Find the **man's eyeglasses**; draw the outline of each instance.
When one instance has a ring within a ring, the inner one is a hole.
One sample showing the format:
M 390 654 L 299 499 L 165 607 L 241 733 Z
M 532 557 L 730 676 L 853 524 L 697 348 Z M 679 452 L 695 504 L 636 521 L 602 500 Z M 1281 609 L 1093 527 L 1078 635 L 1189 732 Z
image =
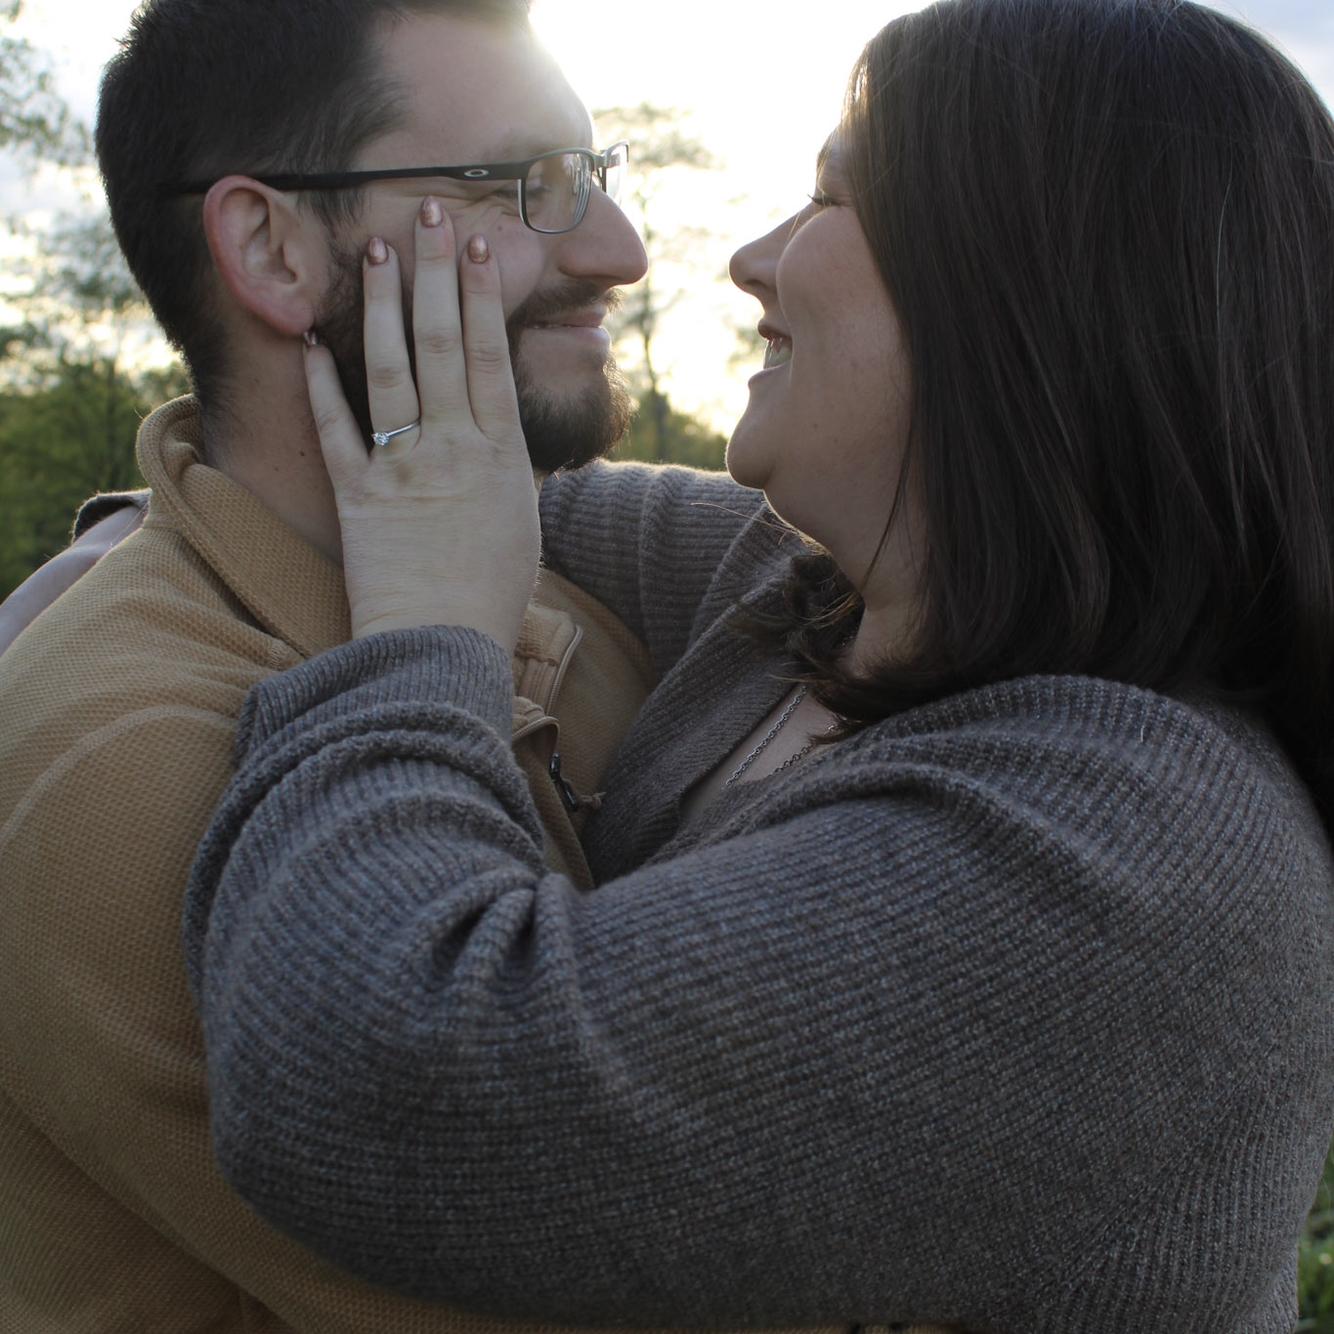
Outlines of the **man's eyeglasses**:
M 253 178 L 272 189 L 287 191 L 354 188 L 378 180 L 444 177 L 486 185 L 493 182 L 516 181 L 520 216 L 527 227 L 542 234 L 558 234 L 574 230 L 584 218 L 594 180 L 613 201 L 618 199 L 628 161 L 628 144 L 620 141 L 601 153 L 581 148 L 555 150 L 519 162 L 381 169 L 332 173 L 266 175 Z M 214 181 L 162 186 L 162 194 L 172 196 L 207 193 Z

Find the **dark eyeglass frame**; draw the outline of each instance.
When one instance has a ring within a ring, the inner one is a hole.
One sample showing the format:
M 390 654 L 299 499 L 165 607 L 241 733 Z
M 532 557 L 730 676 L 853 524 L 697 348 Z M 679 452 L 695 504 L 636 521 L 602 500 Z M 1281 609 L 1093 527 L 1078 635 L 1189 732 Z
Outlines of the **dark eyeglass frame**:
M 566 227 L 550 229 L 537 226 L 529 219 L 527 204 L 527 178 L 533 167 L 546 159 L 574 154 L 588 161 L 591 171 L 590 181 L 595 178 L 605 193 L 613 156 L 619 153 L 623 159 L 619 165 L 629 165 L 629 143 L 620 141 L 601 152 L 579 147 L 552 150 L 528 159 L 513 162 L 379 169 L 328 173 L 263 175 L 252 177 L 261 184 L 280 191 L 324 190 L 354 188 L 374 181 L 441 177 L 480 182 L 507 180 L 518 180 L 520 215 L 526 227 L 543 234 L 555 235 L 574 230 L 585 217 L 590 190 L 586 188 L 577 202 L 574 221 Z M 216 180 L 210 180 L 178 184 L 165 184 L 159 188 L 163 196 L 170 197 L 207 193 Z

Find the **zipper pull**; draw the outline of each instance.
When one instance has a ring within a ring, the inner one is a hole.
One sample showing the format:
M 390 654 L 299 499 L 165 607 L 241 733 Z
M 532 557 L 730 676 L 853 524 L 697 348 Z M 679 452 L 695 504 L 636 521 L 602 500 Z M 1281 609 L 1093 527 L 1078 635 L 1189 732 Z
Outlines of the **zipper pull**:
M 564 777 L 561 770 L 561 757 L 559 752 L 553 752 L 549 765 L 549 774 L 568 813 L 572 815 L 580 810 L 583 803 L 568 781 Z

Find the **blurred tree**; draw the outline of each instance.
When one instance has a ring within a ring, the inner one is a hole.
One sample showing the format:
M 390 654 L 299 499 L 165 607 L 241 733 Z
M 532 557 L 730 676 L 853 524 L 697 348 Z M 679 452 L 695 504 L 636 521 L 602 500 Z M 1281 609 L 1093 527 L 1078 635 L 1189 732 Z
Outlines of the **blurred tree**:
M 28 41 L 0 34 L 0 150 L 18 151 L 35 158 L 65 165 L 86 163 L 91 145 L 86 128 L 77 122 L 55 88 L 51 73 L 37 50 Z M 0 0 L 0 23 L 12 23 L 21 13 L 22 0 Z
M 150 340 L 151 315 L 122 258 L 106 212 L 84 217 L 62 217 L 42 232 L 30 258 L 13 266 L 20 285 L 7 296 L 23 321 L 0 332 L 0 597 L 66 544 L 76 506 L 94 492 L 143 486 L 133 455 L 139 421 L 158 403 L 188 391 L 188 380 L 178 363 L 161 370 L 140 365 L 135 354 Z M 23 224 L 14 225 L 18 236 L 28 235 Z
M 726 438 L 698 419 L 671 408 L 663 396 L 655 400 L 662 412 L 653 414 L 647 413 L 645 400 L 652 391 L 646 389 L 640 399 L 640 409 L 627 436 L 616 448 L 615 458 L 655 462 L 666 462 L 713 470 L 722 469 Z
M 123 259 L 104 205 L 88 215 L 62 215 L 38 229 L 25 219 L 9 219 L 8 232 L 28 253 L 7 265 L 5 301 L 21 315 L 21 323 L 0 330 L 0 374 L 10 387 L 41 388 L 52 375 L 64 382 L 72 365 L 81 362 L 114 381 L 128 343 L 145 340 L 152 319 L 147 304 Z M 0 34 L 0 149 L 27 155 L 39 162 L 64 166 L 87 163 L 90 137 L 55 89 L 40 54 L 28 42 Z M 23 0 L 0 0 L 0 22 L 15 20 L 21 11 Z
M 11 276 L 19 281 L 5 297 L 23 316 L 23 325 L 0 332 L 0 338 L 8 338 L 6 379 L 41 378 L 44 366 L 78 359 L 121 358 L 128 343 L 147 341 L 152 324 L 151 312 L 122 255 L 106 210 L 83 216 L 62 215 L 39 232 L 19 219 L 10 224 L 14 237 L 33 241 L 29 256 L 11 264 Z
M 642 381 L 634 448 L 649 451 L 629 456 L 666 460 L 674 417 L 687 421 L 674 412 L 661 385 L 661 370 L 654 352 L 661 319 L 681 298 L 684 288 L 668 286 L 663 279 L 667 264 L 684 261 L 710 233 L 698 225 L 680 225 L 667 229 L 660 221 L 659 195 L 682 173 L 717 170 L 721 165 L 702 143 L 685 132 L 682 111 L 641 102 L 638 106 L 607 108 L 593 113 L 606 143 L 624 139 L 630 143 L 630 168 L 626 202 L 637 215 L 650 264 L 646 277 L 628 293 L 613 325 L 614 337 L 634 339 L 641 353 Z

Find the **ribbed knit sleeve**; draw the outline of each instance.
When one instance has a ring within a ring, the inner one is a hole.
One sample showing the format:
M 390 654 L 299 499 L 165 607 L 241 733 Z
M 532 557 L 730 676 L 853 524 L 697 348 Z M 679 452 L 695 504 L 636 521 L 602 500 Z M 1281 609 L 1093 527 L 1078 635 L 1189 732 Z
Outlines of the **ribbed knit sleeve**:
M 720 571 L 736 573 L 737 565 L 724 559 L 748 524 L 765 510 L 763 494 L 740 486 L 723 473 L 629 463 L 598 463 L 547 479 L 541 492 L 541 516 L 545 562 L 608 606 L 648 645 L 660 675 L 673 666 L 698 628 L 709 593 L 717 589 Z M 745 586 L 729 587 L 729 597 L 739 596 Z
M 342 1267 L 410 1293 L 506 1314 L 580 1323 L 871 1324 L 927 1316 L 1013 1331 L 1281 1330 L 1290 1313 L 1291 1254 L 1334 1115 L 1333 977 L 1328 852 L 1298 793 L 1283 789 L 1269 760 L 1182 704 L 1103 682 L 1035 678 L 944 701 L 880 725 L 771 785 L 706 841 L 584 894 L 542 868 L 537 820 L 505 742 L 507 666 L 495 644 L 471 632 L 436 628 L 355 642 L 258 686 L 243 717 L 237 776 L 201 850 L 189 892 L 184 938 L 207 1038 L 215 1148 L 230 1182 L 260 1213 Z

